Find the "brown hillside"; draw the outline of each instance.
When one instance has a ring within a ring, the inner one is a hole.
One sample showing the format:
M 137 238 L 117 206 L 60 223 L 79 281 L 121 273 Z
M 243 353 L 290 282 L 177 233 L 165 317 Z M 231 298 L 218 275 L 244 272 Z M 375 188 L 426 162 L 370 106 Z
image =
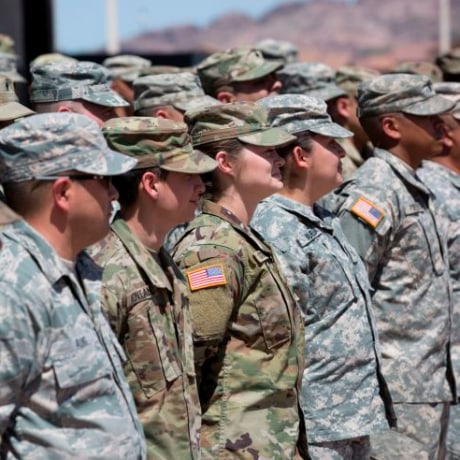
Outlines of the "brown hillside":
M 149 32 L 125 41 L 122 46 L 124 51 L 143 53 L 210 52 L 225 48 L 251 44 L 262 38 L 270 37 L 288 40 L 298 45 L 302 60 L 320 60 L 334 66 L 346 63 L 355 63 L 382 68 L 389 67 L 402 60 L 432 60 L 436 54 L 438 35 L 438 0 L 359 0 L 354 4 L 331 0 L 312 0 L 308 2 L 296 2 L 286 3 L 257 20 L 238 13 L 225 15 L 203 28 L 186 25 Z M 460 2 L 452 1 L 452 25 L 458 24 L 460 20 Z M 454 28 L 453 42 L 460 42 L 460 33 Z

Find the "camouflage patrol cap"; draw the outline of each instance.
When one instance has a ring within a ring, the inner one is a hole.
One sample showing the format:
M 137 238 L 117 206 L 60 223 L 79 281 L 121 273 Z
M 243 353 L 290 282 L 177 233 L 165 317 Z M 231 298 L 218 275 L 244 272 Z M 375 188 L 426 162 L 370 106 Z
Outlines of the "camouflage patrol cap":
M 97 124 L 86 116 L 72 113 L 48 113 L 28 116 L 0 130 L 0 183 L 20 182 L 52 176 L 69 171 L 75 171 L 86 174 L 93 174 L 109 176 L 123 173 L 135 166 L 136 160 L 109 149 L 105 140 Z
M 35 112 L 20 103 L 14 89 L 14 84 L 7 76 L 0 75 L 0 121 L 9 121 L 30 115 L 31 115 Z
M 152 65 L 151 61 L 140 56 L 134 55 L 126 54 L 124 55 L 119 55 L 107 58 L 103 61 L 103 65 L 107 68 L 112 79 L 120 79 L 127 82 L 133 82 L 139 75 L 142 70 L 148 68 Z
M 0 53 L 0 74 L 7 76 L 11 80 L 16 83 L 22 83 L 26 82 L 26 79 L 20 75 L 17 69 L 17 59 L 16 55 L 4 53 Z
M 460 74 L 460 47 L 456 47 L 451 50 L 437 57 L 436 63 L 441 69 L 443 73 L 448 74 Z
M 458 120 L 460 120 L 460 82 L 438 82 L 433 84 L 433 87 L 437 94 L 439 94 L 448 99 L 456 103 L 454 106 L 449 112 L 452 116 Z
M 184 112 L 187 110 L 197 107 L 220 104 L 219 101 L 205 94 L 202 88 L 199 78 L 194 74 L 190 72 L 181 72 L 179 73 L 168 73 L 141 77 L 135 80 L 133 84 L 134 94 L 134 110 L 165 105 L 171 105 Z
M 167 119 L 151 117 L 121 117 L 108 120 L 103 126 L 102 131 L 110 147 L 120 152 L 136 158 L 138 162 L 136 169 L 142 169 L 152 167 L 159 167 L 165 170 L 193 174 L 202 174 L 216 169 L 217 163 L 202 152 L 193 149 L 186 125 Z
M 31 69 L 32 75 L 32 82 L 30 90 L 30 100 L 35 103 L 60 101 L 65 100 L 81 99 L 99 105 L 109 107 L 123 107 L 130 104 L 120 97 L 115 91 L 111 90 L 108 72 L 103 66 L 93 62 L 79 61 L 75 63 L 59 61 L 59 62 L 35 66 Z
M 441 96 L 437 95 L 433 89 L 431 81 L 426 76 L 413 74 L 386 74 L 364 82 L 358 87 L 358 115 L 360 118 L 369 117 L 385 113 L 398 112 L 421 116 L 427 116 L 440 114 L 449 110 L 453 107 L 454 103 Z
M 359 85 L 362 81 L 369 80 L 381 74 L 376 70 L 370 69 L 365 67 L 353 65 L 345 65 L 347 66 L 342 66 L 337 69 L 335 75 L 336 84 L 348 93 L 355 94 L 357 93 L 357 89 Z
M 392 69 L 391 73 L 404 73 L 424 75 L 428 77 L 433 83 L 442 81 L 443 77 L 440 67 L 433 63 L 428 61 L 402 61 Z
M 298 53 L 298 47 L 292 43 L 288 41 L 282 40 L 277 40 L 272 38 L 268 38 L 259 41 L 254 45 L 254 49 L 260 51 L 266 59 L 275 60 L 279 60 L 285 64 L 290 63 L 297 61 Z
M 248 48 L 238 48 L 215 53 L 209 56 L 199 64 L 196 68 L 204 90 L 208 94 L 213 95 L 218 88 L 236 82 L 244 82 L 259 79 L 265 77 L 281 68 L 283 63 L 266 60 L 260 51 Z
M 38 56 L 30 62 L 29 66 L 31 69 L 36 66 L 40 66 L 53 63 L 60 62 L 66 62 L 75 63 L 79 61 L 72 57 L 64 55 L 60 53 L 45 53 Z
M 270 128 L 268 120 L 268 114 L 265 108 L 253 102 L 234 102 L 186 112 L 184 121 L 188 124 L 192 139 L 193 145 L 200 145 L 216 141 L 235 138 L 245 143 L 258 146 L 275 147 L 285 145 L 296 139 L 281 128 Z
M 323 100 L 316 97 L 296 94 L 285 94 L 271 96 L 260 99 L 257 103 L 267 109 L 269 121 L 272 127 L 281 127 L 291 134 L 298 134 L 305 131 L 336 138 L 344 138 L 352 136 L 353 133 L 333 122 L 327 111 L 327 105 Z
M 169 65 L 151 65 L 151 66 L 141 69 L 139 73 L 138 77 L 141 77 L 149 75 L 156 75 L 166 73 L 177 73 L 187 71 L 192 71 L 192 68 L 187 68 Z
M 334 71 L 328 66 L 322 63 L 316 62 L 308 63 L 296 63 L 288 64 L 276 73 L 283 84 L 280 93 L 285 94 L 304 94 L 321 98 L 326 101 L 333 99 L 340 96 L 347 96 L 347 92 L 336 85 Z

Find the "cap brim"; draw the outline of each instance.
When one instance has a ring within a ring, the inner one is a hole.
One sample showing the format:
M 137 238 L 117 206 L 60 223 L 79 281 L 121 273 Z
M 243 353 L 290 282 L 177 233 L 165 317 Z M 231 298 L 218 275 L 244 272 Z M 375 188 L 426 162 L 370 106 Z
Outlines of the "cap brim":
M 120 96 L 114 91 L 110 90 L 111 91 L 107 91 L 96 93 L 92 93 L 81 96 L 81 100 L 82 99 L 95 104 L 107 107 L 126 107 L 130 105 L 129 103 Z
M 288 144 L 296 139 L 295 137 L 288 133 L 284 130 L 280 128 L 274 127 L 262 131 L 238 136 L 237 139 L 245 143 L 258 146 L 269 147 L 279 147 Z
M 220 105 L 221 103 L 220 101 L 212 97 L 207 95 L 196 97 L 182 101 L 176 102 L 173 103 L 174 107 L 184 112 L 188 110 L 194 110 L 199 108 L 203 108 L 216 105 Z
M 252 70 L 243 74 L 237 76 L 233 76 L 230 80 L 237 82 L 241 82 L 254 80 L 265 77 L 274 72 L 282 68 L 284 64 L 277 61 L 264 61 L 263 63 Z
M 34 114 L 35 112 L 23 105 L 15 101 L 11 101 L 13 102 L 8 102 L 0 105 L 0 121 L 8 121 L 13 120 Z
M 318 134 L 325 136 L 336 138 L 348 138 L 353 136 L 353 132 L 349 131 L 338 124 L 333 122 L 325 121 L 312 124 L 309 128 L 307 128 L 310 132 Z
M 309 91 L 304 92 L 305 95 L 317 97 L 325 101 L 328 101 L 337 97 L 348 96 L 347 92 L 339 87 L 335 85 L 330 85 L 332 86 L 327 86 Z
M 448 112 L 455 106 L 455 102 L 444 97 L 440 95 L 433 95 L 433 96 L 423 101 L 414 104 L 408 107 L 403 108 L 399 111 L 409 114 L 419 116 L 425 116 L 436 115 Z
M 102 153 L 102 157 L 94 156 L 94 162 L 80 165 L 74 168 L 76 171 L 88 174 L 94 174 L 106 176 L 114 176 L 126 173 L 135 167 L 138 161 L 135 158 L 128 156 L 107 148 Z
M 170 161 L 166 164 L 162 164 L 160 167 L 165 170 L 174 172 L 178 172 L 192 174 L 203 174 L 214 170 L 218 166 L 217 162 L 205 154 L 198 150 L 194 150 L 187 154 L 187 160 L 180 159 L 176 161 Z

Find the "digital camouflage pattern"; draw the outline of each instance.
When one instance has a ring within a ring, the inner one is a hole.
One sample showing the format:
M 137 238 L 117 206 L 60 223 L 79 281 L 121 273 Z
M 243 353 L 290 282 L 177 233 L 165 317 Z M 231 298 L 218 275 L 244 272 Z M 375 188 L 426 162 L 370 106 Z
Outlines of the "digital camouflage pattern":
M 435 115 L 446 112 L 454 106 L 454 103 L 435 93 L 432 83 L 429 78 L 423 75 L 407 74 L 389 74 L 379 76 L 371 80 L 363 81 L 358 88 L 358 116 L 362 118 L 375 116 L 381 114 L 399 112 L 420 116 L 424 116 Z
M 452 281 L 453 316 L 452 339 L 452 345 L 451 352 L 453 365 L 458 377 L 460 373 L 460 231 L 460 175 L 453 171 L 435 162 L 425 161 L 417 173 L 421 179 L 433 193 L 436 206 L 436 220 L 442 225 L 447 237 L 450 276 Z M 448 450 L 453 454 L 460 455 L 460 406 L 452 405 L 450 414 L 448 438 Z M 457 397 L 460 397 L 460 381 L 457 377 L 456 384 Z
M 30 69 L 36 66 L 42 66 L 48 64 L 59 62 L 65 62 L 74 63 L 78 62 L 78 60 L 70 56 L 55 52 L 51 53 L 47 53 L 41 54 L 31 61 L 29 65 Z
M 377 77 L 380 74 L 377 70 L 355 65 L 345 65 L 338 68 L 335 73 L 335 81 L 337 85 L 351 95 L 356 96 L 358 87 L 361 82 Z
M 67 100 L 81 99 L 99 105 L 109 107 L 124 107 L 130 105 L 114 91 L 110 87 L 110 80 L 108 70 L 102 65 L 92 62 L 81 61 L 71 62 L 60 60 L 59 61 L 40 65 L 36 65 L 31 68 L 32 80 L 30 88 L 30 100 L 35 103 L 52 102 Z
M 71 113 L 48 113 L 33 115 L 22 119 L 7 127 L 0 130 L 0 182 L 20 182 L 68 171 L 75 171 L 88 174 L 107 175 L 117 175 L 128 171 L 136 164 L 136 160 L 115 151 L 110 150 L 97 124 L 92 120 L 82 115 Z
M 222 87 L 230 85 L 234 82 L 244 82 L 259 79 L 267 76 L 279 69 L 284 65 L 280 62 L 265 59 L 262 53 L 256 49 L 246 48 L 235 48 L 230 50 L 220 51 L 212 54 L 203 60 L 196 68 L 199 77 L 204 90 L 208 94 L 212 96 L 216 96 L 216 92 Z
M 6 76 L 16 83 L 25 83 L 26 81 L 24 77 L 18 73 L 17 66 L 17 56 L 15 53 L 15 44 L 13 39 L 8 35 L 4 34 L 0 34 L 0 74 Z
M 107 68 L 112 79 L 120 79 L 125 81 L 131 83 L 137 78 L 142 70 L 149 68 L 152 64 L 151 60 L 136 55 L 125 54 L 121 55 L 113 56 L 106 58 L 103 62 L 103 66 Z
M 182 274 L 166 251 L 150 252 L 131 231 L 123 219 L 117 217 L 112 225 L 110 234 L 92 249 L 93 258 L 103 269 L 102 303 L 110 323 L 129 359 L 125 364 L 124 369 L 134 397 L 147 440 L 148 455 L 151 460 L 188 459 L 199 459 L 200 408 L 194 367 L 192 329 L 185 282 Z
M 370 287 L 365 267 L 354 249 L 347 241 L 341 229 L 339 220 L 324 209 L 317 206 L 312 208 L 277 193 L 259 202 L 250 224 L 274 249 L 281 263 L 282 270 L 299 301 L 305 323 L 305 368 L 302 381 L 301 406 L 304 412 L 309 443 L 313 444 L 357 438 L 388 429 L 383 398 L 387 405 L 389 417 L 394 424 L 393 409 L 385 381 L 380 372 L 380 352 L 375 322 L 369 293 Z M 324 458 L 318 453 L 317 457 L 311 452 L 312 458 Z
M 449 110 L 449 114 L 450 114 L 458 121 L 460 121 L 460 82 L 442 82 L 438 83 L 434 83 L 433 87 L 437 94 L 439 94 L 448 99 L 455 102 L 455 106 Z
M 333 441 L 316 444 L 309 443 L 309 451 L 312 459 L 325 460 L 369 460 L 370 458 L 375 459 L 369 455 L 371 451 L 369 436 L 364 436 L 350 440 Z
M 202 213 L 190 223 L 172 254 L 184 273 L 210 267 L 220 267 L 225 282 L 215 286 L 194 290 L 189 294 L 193 320 L 195 360 L 202 411 L 201 449 L 203 459 L 224 459 L 307 458 L 303 419 L 298 406 L 304 348 L 303 322 L 293 296 L 280 272 L 270 248 L 232 213 L 214 203 L 204 201 Z M 296 450 L 296 445 L 301 448 L 303 457 Z
M 253 102 L 233 102 L 220 105 L 195 110 L 187 112 L 184 120 L 188 126 L 192 139 L 193 146 L 197 146 L 211 142 L 227 139 L 235 138 L 243 142 L 254 145 L 263 146 L 271 146 L 275 147 L 285 145 L 295 140 L 295 137 L 290 135 L 284 130 L 280 128 L 273 128 L 269 127 L 268 112 L 261 106 Z
M 392 69 L 391 73 L 403 73 L 424 75 L 428 77 L 433 83 L 442 81 L 443 77 L 441 69 L 436 64 L 429 61 L 403 61 L 398 64 Z
M 7 459 L 19 458 L 36 459 L 126 459 L 139 460 L 145 458 L 145 441 L 129 388 L 123 374 L 122 363 L 126 358 L 101 311 L 100 300 L 100 271 L 85 253 L 78 255 L 75 272 L 69 270 L 45 240 L 23 221 L 3 226 L 1 237 L 3 243 L 0 260 L 0 357 L 0 413 L 1 457 Z
M 102 131 L 110 147 L 117 151 L 135 158 L 139 161 L 136 168 L 159 167 L 166 170 L 192 174 L 200 174 L 212 171 L 218 165 L 215 161 L 198 150 L 194 150 L 185 124 L 167 119 L 150 117 L 119 117 L 107 121 L 103 126 Z
M 278 71 L 277 75 L 282 83 L 281 94 L 303 94 L 317 97 L 326 101 L 341 96 L 346 96 L 347 93 L 336 85 L 334 72 L 332 68 L 322 63 L 317 62 L 301 63 L 294 63 L 288 64 Z
M 307 131 L 325 136 L 340 138 L 351 137 L 353 133 L 337 124 L 332 121 L 327 111 L 327 104 L 322 100 L 316 97 L 297 94 L 282 94 L 263 98 L 256 102 L 264 107 L 268 112 L 268 116 L 269 122 L 272 127 L 281 127 L 291 134 L 296 134 Z
M 435 221 L 436 211 L 429 191 L 406 164 L 387 151 L 376 149 L 374 157 L 367 160 L 354 176 L 333 194 L 334 209 L 338 212 L 344 232 L 365 262 L 373 291 L 372 297 L 382 351 L 382 371 L 388 383 L 394 403 L 411 405 L 422 414 L 428 404 L 450 402 L 454 396 L 451 389 L 454 384 L 451 356 L 452 330 L 452 300 L 445 240 Z M 425 420 L 427 430 L 439 431 L 439 419 Z M 399 420 L 398 425 L 404 437 L 410 436 L 410 431 L 403 431 L 410 426 L 411 421 Z
M 134 109 L 136 110 L 159 106 L 170 105 L 184 112 L 188 110 L 203 106 L 216 105 L 221 104 L 218 100 L 205 94 L 197 75 L 191 72 L 175 72 L 173 73 L 165 73 L 141 77 L 135 80 L 133 84 L 134 94 Z
M 391 430 L 371 435 L 371 459 L 382 460 L 407 459 L 428 460 L 445 459 L 445 437 L 449 415 L 450 403 L 416 404 L 405 404 L 399 403 L 394 406 L 398 422 L 398 427 Z
M 254 49 L 260 51 L 265 58 L 271 60 L 279 60 L 285 64 L 298 61 L 299 47 L 289 41 L 269 38 L 258 41 L 254 46 Z
M 12 120 L 33 114 L 34 112 L 27 107 L 19 103 L 18 98 L 15 92 L 13 81 L 4 75 L 0 75 L 0 121 L 8 121 Z
M 452 393 L 448 379 L 451 363 L 449 358 L 451 338 L 452 303 L 446 251 L 444 238 L 435 224 L 435 209 L 428 190 L 405 163 L 387 151 L 376 149 L 374 158 L 367 160 L 354 176 L 335 191 L 330 202 L 339 215 L 344 233 L 365 262 L 373 291 L 372 297 L 382 350 L 383 373 L 387 379 L 394 402 L 418 403 L 452 401 Z M 357 203 L 363 203 L 362 198 L 371 204 L 367 213 L 365 205 L 360 218 L 357 214 Z

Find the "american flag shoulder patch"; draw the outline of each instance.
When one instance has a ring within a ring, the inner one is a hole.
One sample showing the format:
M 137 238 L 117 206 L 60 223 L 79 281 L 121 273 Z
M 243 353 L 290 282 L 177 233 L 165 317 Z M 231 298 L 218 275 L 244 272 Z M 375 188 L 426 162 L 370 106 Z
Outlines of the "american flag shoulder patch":
M 376 228 L 384 217 L 386 215 L 378 207 L 368 200 L 360 196 L 355 202 L 350 209 L 351 212 L 369 224 L 372 228 Z
M 199 290 L 205 288 L 228 284 L 224 272 L 224 268 L 222 264 L 216 264 L 191 270 L 186 272 L 186 274 L 191 291 Z

